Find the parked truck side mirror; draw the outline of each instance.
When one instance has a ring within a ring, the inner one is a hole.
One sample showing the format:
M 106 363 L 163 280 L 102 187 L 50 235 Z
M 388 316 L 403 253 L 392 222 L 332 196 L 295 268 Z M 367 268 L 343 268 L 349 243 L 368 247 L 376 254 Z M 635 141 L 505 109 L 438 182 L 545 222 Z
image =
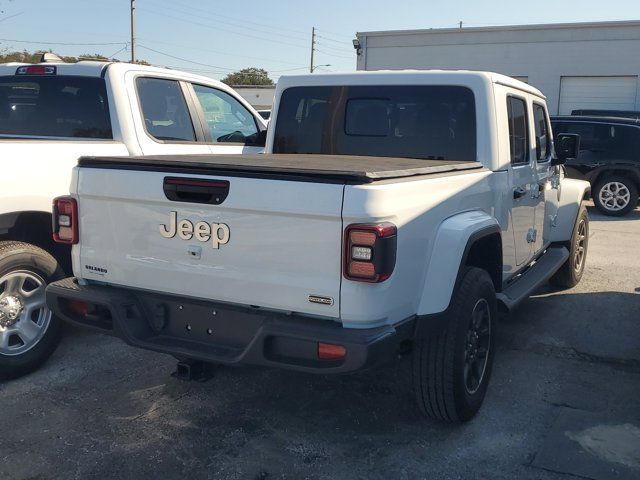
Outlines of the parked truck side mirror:
M 578 156 L 580 147 L 580 135 L 576 134 L 558 134 L 555 138 L 555 154 L 550 165 L 562 165 L 571 160 L 575 160 Z

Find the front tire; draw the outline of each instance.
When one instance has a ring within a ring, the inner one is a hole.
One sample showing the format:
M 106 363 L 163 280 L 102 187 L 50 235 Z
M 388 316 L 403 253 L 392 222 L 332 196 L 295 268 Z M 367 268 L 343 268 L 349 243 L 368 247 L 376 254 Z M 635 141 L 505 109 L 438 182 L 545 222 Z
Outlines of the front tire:
M 581 205 L 577 216 L 569 246 L 570 256 L 563 265 L 550 279 L 551 284 L 560 289 L 568 289 L 577 285 L 580 281 L 583 275 L 585 267 L 588 247 L 589 233 L 589 219 L 585 204 Z
M 446 326 L 440 331 L 425 338 L 416 340 L 412 356 L 412 380 L 415 397 L 422 413 L 428 417 L 446 422 L 462 422 L 470 420 L 479 410 L 483 402 L 491 374 L 495 350 L 497 308 L 494 285 L 486 271 L 473 267 L 467 267 L 452 298 L 451 311 L 446 320 Z
M 639 193 L 636 185 L 627 177 L 620 175 L 613 175 L 600 180 L 596 185 L 593 197 L 594 203 L 598 210 L 606 215 L 613 216 L 621 216 L 626 214 L 632 210 L 637 206 Z
M 53 352 L 60 340 L 60 322 L 45 304 L 45 289 L 47 284 L 64 276 L 63 271 L 55 259 L 43 249 L 27 243 L 12 241 L 1 241 L 0 246 L 0 378 L 14 378 L 36 370 Z

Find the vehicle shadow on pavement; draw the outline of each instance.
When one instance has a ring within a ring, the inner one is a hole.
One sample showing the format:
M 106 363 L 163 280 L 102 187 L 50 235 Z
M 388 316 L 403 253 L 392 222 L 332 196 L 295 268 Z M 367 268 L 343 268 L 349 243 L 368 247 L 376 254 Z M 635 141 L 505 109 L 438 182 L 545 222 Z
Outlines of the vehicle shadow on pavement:
M 623 292 L 589 292 L 585 293 L 570 291 L 561 292 L 555 291 L 549 286 L 545 286 L 508 316 L 503 317 L 499 332 L 498 344 L 500 349 L 516 349 L 561 356 L 568 358 L 590 358 L 594 361 L 601 360 L 608 363 L 635 365 L 640 374 L 640 329 L 637 324 L 640 319 L 640 294 Z
M 592 205 L 587 205 L 588 212 L 591 220 L 596 221 L 606 221 L 615 222 L 636 220 L 640 220 L 640 206 L 625 215 L 621 216 L 609 216 L 603 214 Z

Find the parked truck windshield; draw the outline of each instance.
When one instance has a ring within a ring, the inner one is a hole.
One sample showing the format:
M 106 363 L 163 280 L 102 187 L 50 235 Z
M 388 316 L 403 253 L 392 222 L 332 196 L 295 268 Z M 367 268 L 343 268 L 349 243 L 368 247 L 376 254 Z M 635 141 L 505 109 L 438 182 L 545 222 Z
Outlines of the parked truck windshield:
M 457 86 L 383 86 L 321 86 L 288 88 L 282 93 L 276 119 L 273 153 L 285 153 L 361 155 L 467 161 L 476 161 L 476 119 L 474 94 L 469 88 Z
M 112 135 L 105 83 L 103 79 L 74 76 L 2 76 L 0 80 L 0 136 L 58 137 L 111 139 Z

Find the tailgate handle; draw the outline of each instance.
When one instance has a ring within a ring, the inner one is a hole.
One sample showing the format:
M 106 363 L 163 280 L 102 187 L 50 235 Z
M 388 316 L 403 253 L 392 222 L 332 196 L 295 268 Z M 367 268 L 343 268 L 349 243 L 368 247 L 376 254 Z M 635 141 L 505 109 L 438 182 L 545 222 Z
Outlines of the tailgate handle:
M 229 181 L 221 180 L 209 180 L 180 177 L 164 177 L 163 188 L 166 198 L 172 201 L 196 203 L 202 203 L 218 205 L 224 202 L 229 192 Z

